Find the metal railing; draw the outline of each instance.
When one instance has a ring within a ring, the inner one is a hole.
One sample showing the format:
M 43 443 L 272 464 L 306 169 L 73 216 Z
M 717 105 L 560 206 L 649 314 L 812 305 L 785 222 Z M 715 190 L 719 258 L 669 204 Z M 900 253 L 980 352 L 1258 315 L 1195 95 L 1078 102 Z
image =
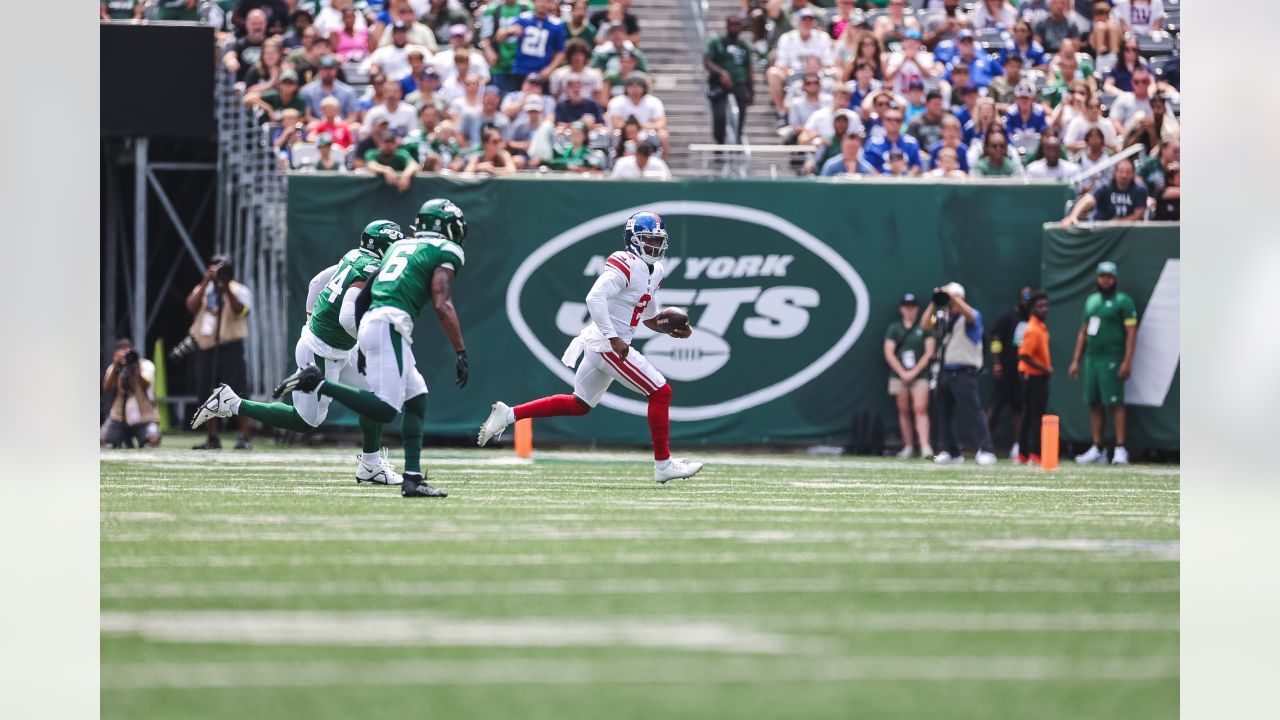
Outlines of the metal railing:
M 254 301 L 249 317 L 249 337 L 245 340 L 249 395 L 259 397 L 266 395 L 283 374 L 288 356 L 286 252 L 286 232 L 287 178 L 280 168 L 267 130 L 255 123 L 243 104 L 243 96 L 232 74 L 219 65 L 215 89 L 215 109 L 218 131 L 218 185 L 215 242 L 216 251 L 229 257 L 236 267 L 237 279 L 253 291 Z

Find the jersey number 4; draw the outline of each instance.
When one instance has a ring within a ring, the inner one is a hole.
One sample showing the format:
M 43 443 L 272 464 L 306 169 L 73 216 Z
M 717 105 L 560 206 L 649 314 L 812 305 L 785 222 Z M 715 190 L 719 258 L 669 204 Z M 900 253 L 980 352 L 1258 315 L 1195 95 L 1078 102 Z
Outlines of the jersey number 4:
M 328 295 L 327 302 L 332 303 L 342 294 L 348 276 L 354 268 L 348 264 L 341 272 L 335 273 L 330 281 L 324 288 Z
M 630 327 L 635 327 L 639 324 L 640 318 L 652 298 L 649 294 L 643 294 L 638 303 L 634 308 L 633 315 L 630 322 Z
M 392 252 L 388 255 L 378 276 L 378 281 L 394 281 L 402 274 L 408 264 L 408 258 L 416 249 L 416 243 L 398 243 Z

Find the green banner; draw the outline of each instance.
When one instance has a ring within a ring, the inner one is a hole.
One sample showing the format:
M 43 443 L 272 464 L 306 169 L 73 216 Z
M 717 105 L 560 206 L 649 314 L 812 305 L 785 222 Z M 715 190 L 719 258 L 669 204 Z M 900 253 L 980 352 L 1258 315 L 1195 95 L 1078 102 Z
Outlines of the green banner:
M 1067 230 L 1052 222 L 1044 227 L 1042 286 L 1050 298 L 1051 355 L 1055 372 L 1050 384 L 1050 410 L 1060 415 L 1060 434 L 1065 440 L 1086 441 L 1090 438 L 1089 414 L 1079 382 L 1070 379 L 1067 372 L 1080 330 L 1085 299 L 1095 290 L 1095 270 L 1098 263 L 1107 259 L 1118 264 L 1118 287 L 1132 296 L 1139 312 L 1138 340 L 1130 378 L 1125 388 L 1130 446 L 1177 449 L 1179 445 L 1179 350 L 1180 229 L 1177 223 L 1086 225 Z M 1111 418 L 1107 417 L 1107 436 L 1111 437 Z
M 414 353 L 429 385 L 428 434 L 473 435 L 492 401 L 520 402 L 552 393 L 570 392 L 573 371 L 560 363 L 561 352 L 587 321 L 584 297 L 608 254 L 621 248 L 624 219 L 641 208 L 661 213 L 671 234 L 667 277 L 657 300 L 689 309 L 696 333 L 689 341 L 677 341 L 643 331 L 633 344 L 667 375 L 673 389 L 672 434 L 677 443 L 844 442 L 852 413 L 862 407 L 892 416 L 882 351 L 884 329 L 896 316 L 897 300 L 907 290 L 926 297 L 932 287 L 950 279 L 966 284 L 969 300 L 995 317 L 1023 285 L 1040 276 L 1042 222 L 1061 216 L 1071 192 L 1062 185 L 845 183 L 807 180 L 620 182 L 538 177 L 471 180 L 423 176 L 403 195 L 372 178 L 295 175 L 289 179 L 289 285 L 293 326 L 302 325 L 306 282 L 353 245 L 363 224 L 383 216 L 407 225 L 421 201 L 447 196 L 464 209 L 469 223 L 466 266 L 457 279 L 454 295 L 471 360 L 471 384 L 462 391 L 453 386 L 453 354 L 429 311 L 416 324 Z M 615 385 L 590 417 L 540 420 L 536 432 L 541 439 L 648 444 L 643 398 Z M 351 415 L 331 411 L 330 422 L 350 423 Z

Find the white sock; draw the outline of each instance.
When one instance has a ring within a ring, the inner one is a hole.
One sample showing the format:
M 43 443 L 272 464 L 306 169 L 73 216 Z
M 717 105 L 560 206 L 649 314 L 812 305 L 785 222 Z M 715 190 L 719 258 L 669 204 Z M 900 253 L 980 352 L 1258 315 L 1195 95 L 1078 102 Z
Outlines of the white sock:
M 508 408 L 506 413 L 505 418 L 507 424 L 513 424 L 516 420 L 515 413 L 513 408 Z
M 670 457 L 664 460 L 655 460 L 655 466 L 659 468 L 665 468 L 671 463 L 672 459 Z
M 374 452 L 370 453 L 366 452 L 362 452 L 361 457 L 361 462 L 366 466 L 371 467 L 375 467 L 379 466 L 381 459 L 380 452 Z
M 240 409 L 241 398 L 237 397 L 232 400 L 228 402 L 228 408 L 229 412 L 233 415 L 238 415 L 239 407 Z

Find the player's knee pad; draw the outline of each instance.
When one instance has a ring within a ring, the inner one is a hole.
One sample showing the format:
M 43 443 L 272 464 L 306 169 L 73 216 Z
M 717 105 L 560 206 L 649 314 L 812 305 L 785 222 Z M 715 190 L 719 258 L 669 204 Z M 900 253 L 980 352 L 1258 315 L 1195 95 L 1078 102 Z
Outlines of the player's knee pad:
M 662 387 L 648 396 L 649 404 L 655 404 L 670 405 L 672 395 L 672 391 L 669 384 L 664 384 Z

